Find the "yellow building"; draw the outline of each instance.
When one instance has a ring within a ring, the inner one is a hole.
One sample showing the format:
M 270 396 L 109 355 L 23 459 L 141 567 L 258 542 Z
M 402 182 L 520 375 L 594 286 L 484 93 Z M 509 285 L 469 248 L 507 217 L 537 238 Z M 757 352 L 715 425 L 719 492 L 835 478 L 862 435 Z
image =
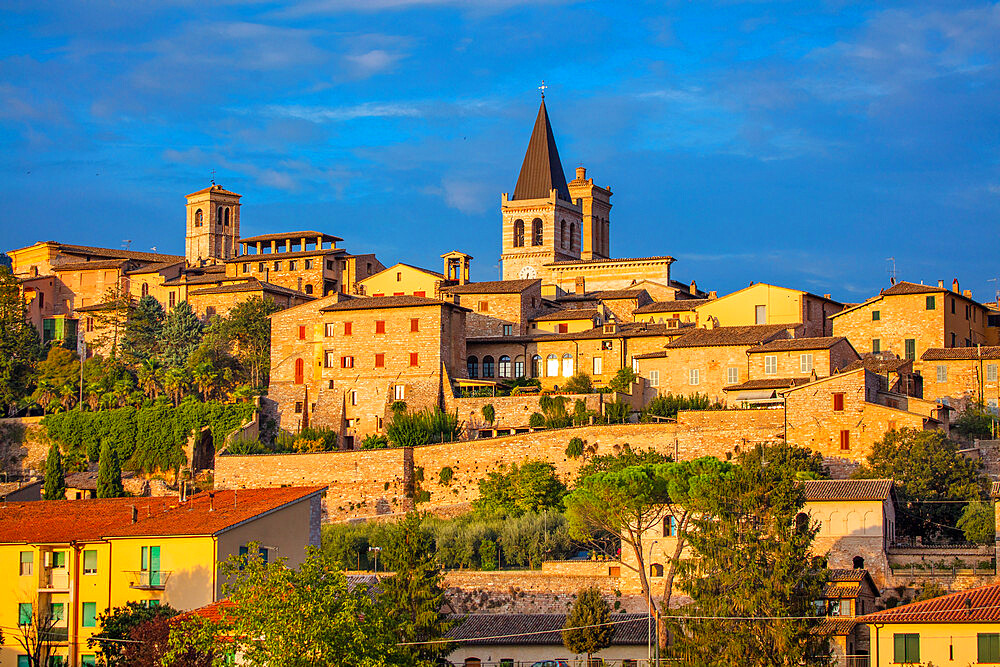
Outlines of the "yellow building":
M 0 621 L 4 642 L 0 647 L 0 667 L 22 667 L 28 659 L 17 639 L 44 627 L 49 638 L 44 644 L 45 663 L 73 666 L 95 665 L 94 650 L 87 648 L 86 639 L 100 630 L 96 618 L 107 610 L 135 601 L 150 605 L 169 604 L 182 611 L 203 606 L 220 598 L 222 583 L 219 564 L 231 555 L 245 553 L 249 542 L 259 543 L 263 558 L 287 557 L 293 567 L 304 560 L 306 545 L 318 545 L 323 487 L 287 487 L 201 493 L 182 502 L 176 497 L 134 498 L 8 503 L 0 507 Z
M 437 298 L 441 288 L 449 285 L 456 284 L 456 281 L 447 280 L 443 274 L 430 270 L 402 263 L 398 263 L 358 282 L 359 294 L 378 297 L 383 296 L 412 296 L 432 298 Z
M 914 665 L 980 665 L 1000 663 L 1000 584 L 992 584 L 870 614 L 858 619 L 869 626 L 872 645 L 871 653 L 872 667 L 880 667 L 899 664 Z
M 796 337 L 823 337 L 832 335 L 832 325 L 829 318 L 842 309 L 844 305 L 830 299 L 829 295 L 821 296 L 802 291 L 761 283 L 757 283 L 736 292 L 706 302 L 696 306 L 696 322 L 703 327 L 710 321 L 716 326 L 741 326 L 771 324 L 779 324 L 797 327 Z

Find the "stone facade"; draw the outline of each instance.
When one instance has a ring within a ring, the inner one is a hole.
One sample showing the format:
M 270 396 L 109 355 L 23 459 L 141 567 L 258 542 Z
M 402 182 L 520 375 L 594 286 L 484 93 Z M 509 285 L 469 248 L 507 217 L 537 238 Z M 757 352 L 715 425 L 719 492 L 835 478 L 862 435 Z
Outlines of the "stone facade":
M 960 414 L 969 404 L 982 403 L 996 412 L 1000 401 L 1000 347 L 989 346 L 958 349 L 930 349 L 922 355 L 923 375 L 923 395 L 925 399 L 941 402 L 955 409 L 953 416 Z
M 772 350 L 765 346 L 748 350 L 749 364 L 747 379 L 752 380 L 773 377 L 787 378 L 798 377 L 826 377 L 845 368 L 851 363 L 859 359 L 858 354 L 846 339 L 841 339 L 829 346 L 811 348 L 803 347 L 793 350 Z M 809 339 L 796 342 L 806 344 Z M 769 361 L 767 357 L 774 357 Z M 828 339 L 816 339 L 822 341 Z
M 400 262 L 365 278 L 358 283 L 358 293 L 370 296 L 401 296 L 405 295 L 434 298 L 440 298 L 440 290 L 453 282 L 445 279 L 443 274 L 433 271 L 401 263 Z
M 237 254 L 237 241 L 240 236 L 240 195 L 214 183 L 211 186 L 186 196 L 186 231 L 185 257 L 188 264 L 198 266 L 205 262 L 223 261 Z
M 526 335 L 529 331 L 529 322 L 542 309 L 541 280 L 513 280 L 509 281 L 493 281 L 445 287 L 441 298 L 454 300 L 456 304 L 469 309 L 466 325 L 468 338 L 496 338 Z

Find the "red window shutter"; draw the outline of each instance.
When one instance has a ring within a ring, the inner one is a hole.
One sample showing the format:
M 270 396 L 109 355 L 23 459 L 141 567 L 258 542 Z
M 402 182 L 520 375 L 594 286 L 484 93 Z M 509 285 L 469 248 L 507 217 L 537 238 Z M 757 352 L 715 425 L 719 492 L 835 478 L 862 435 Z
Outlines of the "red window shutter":
M 480 301 L 478 310 L 481 312 L 488 312 L 489 308 L 489 306 L 488 301 Z
M 413 352 L 415 353 L 410 353 L 410 366 L 418 366 L 418 353 Z
M 402 296 L 406 294 L 403 292 L 395 292 L 394 291 L 393 296 Z
M 385 334 L 385 321 L 376 321 L 375 334 Z
M 850 450 L 850 430 L 841 430 L 840 435 L 840 450 Z
M 352 322 L 345 322 L 344 325 L 344 334 L 347 335 L 352 335 Z
M 300 358 L 296 359 L 295 366 L 295 384 L 303 384 L 304 380 L 304 361 Z
M 375 353 L 375 367 L 380 368 L 384 367 L 384 353 Z
M 414 294 L 414 296 L 420 297 L 424 297 L 426 296 L 426 292 L 424 291 L 415 291 Z
M 834 393 L 833 396 L 833 410 L 838 412 L 844 410 L 844 393 Z
M 411 332 L 418 332 L 419 330 L 419 319 L 413 317 L 410 321 Z
M 299 340 L 305 340 L 306 336 L 306 329 L 305 325 L 299 325 L 298 330 L 298 336 Z
M 384 295 L 384 293 L 376 293 L 371 296 L 375 297 L 383 297 Z
M 558 324 L 558 333 L 568 333 L 568 324 L 560 323 L 562 324 Z

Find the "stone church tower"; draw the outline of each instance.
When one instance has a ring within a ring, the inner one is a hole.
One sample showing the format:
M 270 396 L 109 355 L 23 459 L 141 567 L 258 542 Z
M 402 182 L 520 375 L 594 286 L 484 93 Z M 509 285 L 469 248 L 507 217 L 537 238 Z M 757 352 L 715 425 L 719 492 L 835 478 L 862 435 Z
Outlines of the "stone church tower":
M 608 231 L 611 190 L 594 185 L 593 179 L 585 180 L 585 170 L 577 170 L 577 179 L 567 185 L 543 97 L 513 195 L 502 193 L 502 280 L 546 278 L 549 271 L 544 267 L 551 263 L 607 258 L 609 252 Z
M 214 184 L 209 187 L 186 196 L 187 203 L 186 242 L 185 255 L 188 264 L 194 266 L 216 263 L 234 257 L 237 253 L 237 244 L 240 237 L 239 227 L 240 215 L 240 194 L 223 189 L 221 185 Z

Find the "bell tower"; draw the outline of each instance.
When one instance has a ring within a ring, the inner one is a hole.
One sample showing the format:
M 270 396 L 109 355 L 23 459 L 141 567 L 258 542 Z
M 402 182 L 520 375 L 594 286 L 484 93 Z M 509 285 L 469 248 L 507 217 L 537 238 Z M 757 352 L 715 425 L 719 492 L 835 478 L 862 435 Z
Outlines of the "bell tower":
M 209 187 L 186 196 L 186 237 L 185 254 L 188 265 L 195 266 L 217 263 L 233 257 L 237 254 L 237 244 L 240 237 L 239 226 L 240 222 L 240 201 L 241 195 L 224 189 L 221 185 L 213 184 Z
M 506 280 L 540 278 L 546 273 L 545 265 L 552 262 L 581 259 L 583 214 L 581 204 L 574 201 L 568 188 L 543 97 L 513 195 L 502 193 L 502 278 Z

